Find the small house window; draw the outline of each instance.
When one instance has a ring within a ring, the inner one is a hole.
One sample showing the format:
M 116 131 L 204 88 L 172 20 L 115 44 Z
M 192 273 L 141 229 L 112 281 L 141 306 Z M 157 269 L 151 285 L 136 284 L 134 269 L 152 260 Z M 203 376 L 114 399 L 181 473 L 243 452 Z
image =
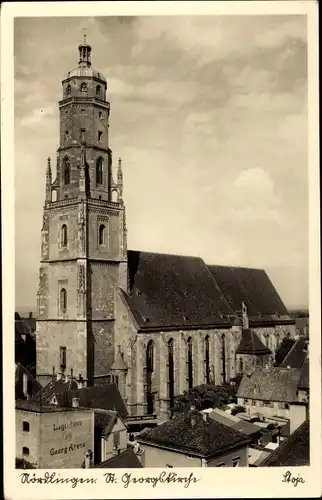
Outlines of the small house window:
M 65 288 L 62 288 L 60 292 L 60 310 L 62 314 L 65 314 L 67 310 L 67 292 Z
M 105 245 L 105 225 L 103 224 L 102 223 L 99 227 L 99 246 Z
M 101 95 L 101 89 L 100 85 L 97 85 L 96 88 L 96 95 L 99 96 Z
M 103 134 L 103 132 L 102 131 L 98 131 L 98 141 L 101 142 Z
M 82 83 L 80 88 L 81 92 L 87 92 L 87 87 L 86 83 Z
M 30 428 L 29 422 L 25 421 L 23 421 L 23 425 L 22 425 L 24 433 L 25 432 L 29 432 Z
M 62 371 L 65 371 L 66 369 L 66 347 L 60 347 L 60 367 Z
M 66 224 L 63 224 L 61 228 L 61 246 L 62 248 L 66 248 L 67 246 L 67 228 Z
M 29 448 L 27 447 L 23 447 L 22 450 L 23 455 L 25 456 L 29 456 Z

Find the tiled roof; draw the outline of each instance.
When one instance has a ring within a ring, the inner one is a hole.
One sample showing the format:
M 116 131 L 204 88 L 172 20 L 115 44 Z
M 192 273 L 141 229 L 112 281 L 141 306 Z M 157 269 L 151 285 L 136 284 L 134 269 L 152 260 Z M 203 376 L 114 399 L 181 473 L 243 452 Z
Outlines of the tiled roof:
M 142 464 L 134 452 L 130 447 L 125 450 L 117 455 L 116 455 L 109 459 L 94 466 L 94 468 L 122 468 L 126 469 L 131 468 L 142 468 Z
M 170 255 L 136 251 L 128 251 L 129 293 L 123 292 L 125 298 L 141 330 L 166 329 L 174 328 L 187 329 L 196 327 L 229 326 L 232 317 L 240 314 L 242 301 L 246 303 L 250 317 L 250 322 L 263 323 L 272 322 L 276 324 L 288 321 L 294 322 L 290 317 L 285 307 L 265 271 L 259 269 L 239 268 L 220 266 L 207 266 L 201 258 L 175 255 Z
M 176 415 L 170 420 L 152 429 L 148 429 L 142 432 L 137 438 L 137 442 L 143 444 L 148 444 L 163 448 L 171 448 L 179 452 L 206 458 L 222 453 L 231 448 L 246 446 L 252 441 L 241 433 L 208 417 L 206 422 L 201 413 L 192 411 Z
M 302 369 L 306 355 L 307 351 L 306 347 L 308 338 L 304 336 L 299 336 L 299 337 L 294 344 L 282 362 L 280 366 L 287 368 L 287 367 L 294 368 Z
M 306 357 L 302 368 L 300 377 L 298 385 L 298 389 L 309 390 L 310 383 L 309 382 L 309 359 L 310 358 Z
M 109 435 L 117 421 L 118 415 L 116 411 L 104 410 L 105 411 L 100 410 L 96 410 L 94 415 L 95 421 L 95 427 L 100 429 L 102 434 L 102 435 L 107 436 Z
M 88 411 L 92 409 L 86 408 L 79 406 L 80 407 L 64 406 L 58 406 L 54 405 L 42 404 L 38 402 L 31 399 L 27 400 L 22 400 L 18 399 L 15 403 L 15 408 L 18 410 L 22 410 L 31 412 L 42 413 L 57 413 L 69 411 L 73 412 L 82 411 Z
M 254 330 L 247 328 L 249 329 L 243 329 L 241 339 L 238 347 L 236 351 L 236 354 L 264 355 L 271 354 L 271 350 L 264 345 Z
M 128 251 L 129 284 L 130 288 L 129 295 L 125 294 L 126 299 L 138 324 L 141 329 L 165 328 L 169 327 L 184 328 L 199 326 L 231 325 L 227 318 L 232 312 L 207 267 L 201 258 L 151 253 L 135 251 Z
M 243 376 L 237 393 L 237 397 L 254 399 L 257 400 L 283 402 L 292 402 L 297 401 L 297 386 L 300 376 L 300 370 L 292 368 L 288 369 L 279 367 L 271 367 L 267 369 L 260 367 L 256 367 Z
M 281 444 L 276 450 L 272 452 L 268 458 L 261 463 L 261 466 L 265 467 L 276 466 L 285 466 L 289 467 L 296 466 L 307 466 L 310 462 L 310 442 L 309 421 L 307 420 L 299 427 L 284 441 Z
M 127 418 L 128 413 L 116 384 L 99 385 L 91 387 L 87 387 L 78 389 L 77 382 L 75 381 L 61 379 L 57 380 L 55 379 L 48 383 L 33 399 L 35 401 L 50 404 L 54 394 L 55 395 L 59 405 L 65 406 L 72 405 L 72 398 L 79 398 L 80 402 L 79 401 L 80 406 L 96 409 L 111 410 L 117 411 L 122 418 Z
M 227 426 L 248 436 L 252 436 L 253 435 L 261 432 L 261 429 L 257 426 L 249 422 L 244 421 L 236 416 L 232 416 L 226 412 L 219 409 L 215 409 L 211 412 L 209 412 L 209 417 Z
M 238 315 L 241 311 L 241 305 L 243 301 L 246 304 L 251 324 L 254 320 L 262 322 L 274 320 L 277 324 L 282 319 L 290 319 L 288 312 L 277 292 L 265 271 L 261 269 L 209 265 L 208 267 L 218 285 L 233 311 Z

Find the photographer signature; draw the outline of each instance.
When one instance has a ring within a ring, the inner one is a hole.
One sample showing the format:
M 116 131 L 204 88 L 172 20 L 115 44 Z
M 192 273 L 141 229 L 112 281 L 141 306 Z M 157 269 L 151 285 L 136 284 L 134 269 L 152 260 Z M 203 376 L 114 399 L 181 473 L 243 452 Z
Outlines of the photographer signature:
M 290 471 L 287 471 L 283 476 L 282 482 L 287 483 L 293 484 L 294 487 L 298 487 L 296 486 L 301 483 L 304 484 L 305 482 L 305 481 L 298 473 L 298 477 L 294 477 Z

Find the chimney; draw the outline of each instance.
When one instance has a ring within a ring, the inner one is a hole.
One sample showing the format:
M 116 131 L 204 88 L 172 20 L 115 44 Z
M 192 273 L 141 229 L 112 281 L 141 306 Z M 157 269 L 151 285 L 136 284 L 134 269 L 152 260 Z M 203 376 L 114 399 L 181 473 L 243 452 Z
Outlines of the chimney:
M 29 312 L 29 319 L 32 319 L 33 317 L 33 313 L 31 312 Z
M 24 372 L 22 377 L 23 389 L 23 393 L 27 400 L 28 398 L 29 400 L 28 389 L 28 375 L 25 373 Z
M 119 454 L 120 452 L 119 446 L 115 445 L 113 447 L 113 455 L 115 455 L 115 456 Z
M 92 460 L 93 454 L 91 450 L 89 450 L 85 452 L 85 467 L 86 469 L 91 467 Z
M 207 412 L 203 412 L 203 420 L 204 422 L 208 422 L 209 420 L 209 413 Z
M 80 402 L 79 398 L 72 398 L 72 407 L 74 408 L 78 408 L 79 406 L 79 402 Z

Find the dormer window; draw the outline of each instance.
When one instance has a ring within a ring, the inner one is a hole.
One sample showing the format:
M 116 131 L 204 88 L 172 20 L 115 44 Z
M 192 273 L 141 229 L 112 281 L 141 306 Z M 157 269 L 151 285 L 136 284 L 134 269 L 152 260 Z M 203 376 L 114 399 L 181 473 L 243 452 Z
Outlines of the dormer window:
M 87 91 L 87 87 L 86 83 L 83 82 L 81 85 L 80 89 L 82 93 L 83 92 L 86 93 Z

